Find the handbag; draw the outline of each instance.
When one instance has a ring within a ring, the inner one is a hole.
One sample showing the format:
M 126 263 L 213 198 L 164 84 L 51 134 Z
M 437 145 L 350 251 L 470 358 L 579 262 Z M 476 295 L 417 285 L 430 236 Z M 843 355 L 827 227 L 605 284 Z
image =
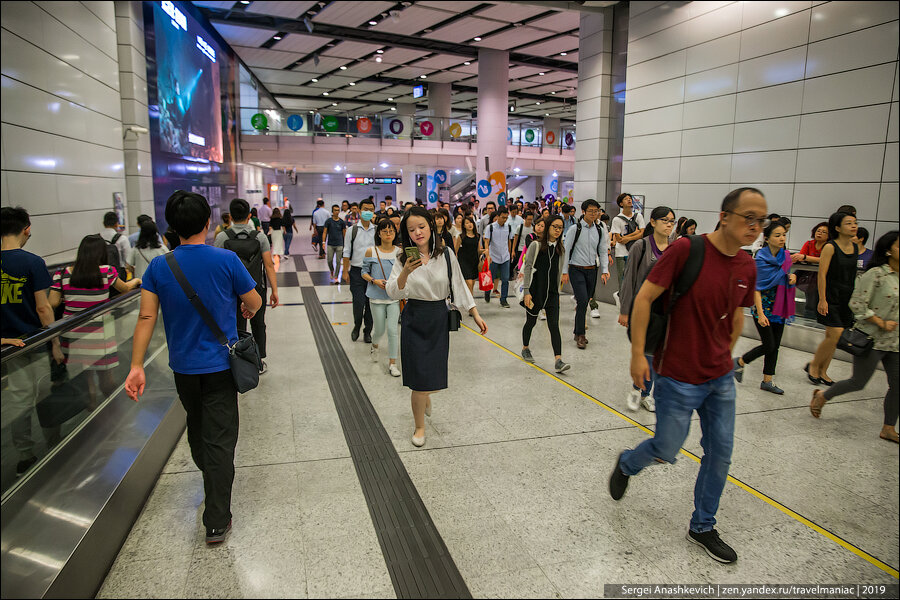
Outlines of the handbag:
M 374 248 L 384 280 L 387 281 L 387 277 L 383 268 L 380 257 L 378 253 L 377 247 Z M 399 301 L 399 308 L 401 314 L 405 307 L 406 301 L 404 298 Z
M 837 348 L 845 351 L 854 356 L 862 356 L 868 353 L 874 347 L 874 338 L 854 327 L 844 329 L 837 344 Z
M 488 261 L 486 259 L 483 263 L 481 271 L 479 273 L 479 289 L 482 291 L 492 291 L 494 286 L 492 276 L 488 265 Z
M 235 385 L 239 393 L 244 393 L 257 387 L 259 382 L 259 373 L 262 369 L 262 363 L 257 344 L 251 333 L 247 331 L 238 331 L 238 339 L 233 345 L 229 345 L 229 341 L 206 308 L 178 265 L 174 252 L 166 254 L 166 260 L 176 279 L 191 303 L 217 339 L 220 344 L 228 348 L 230 368 Z
M 461 313 L 455 306 L 452 281 L 452 268 L 450 258 L 449 249 L 445 248 L 444 254 L 448 270 L 448 276 L 450 303 L 450 308 L 448 314 L 448 330 L 451 332 L 458 331 L 462 320 Z

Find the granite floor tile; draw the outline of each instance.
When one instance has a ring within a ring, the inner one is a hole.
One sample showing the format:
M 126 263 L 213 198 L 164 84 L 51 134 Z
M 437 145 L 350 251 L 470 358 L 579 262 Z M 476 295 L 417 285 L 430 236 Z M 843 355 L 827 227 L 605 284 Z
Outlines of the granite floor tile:
M 473 598 L 517 598 L 528 599 L 563 598 L 556 586 L 548 579 L 541 568 L 530 568 L 466 579 Z
M 312 539 L 306 546 L 306 556 L 308 591 L 309 597 L 325 598 L 355 597 L 362 594 L 373 593 L 393 587 L 377 539 L 352 535 L 321 539 Z
M 607 553 L 587 559 L 543 565 L 542 569 L 548 579 L 560 592 L 563 598 L 597 598 L 604 597 L 604 584 L 625 584 L 638 582 L 671 583 L 654 564 L 646 560 L 644 556 L 638 552 L 622 549 L 609 549 Z
M 147 598 L 184 598 L 191 564 L 191 554 L 183 555 L 174 554 L 153 559 L 139 560 L 129 560 L 120 554 L 95 598 L 101 599 L 126 598 L 142 599 Z

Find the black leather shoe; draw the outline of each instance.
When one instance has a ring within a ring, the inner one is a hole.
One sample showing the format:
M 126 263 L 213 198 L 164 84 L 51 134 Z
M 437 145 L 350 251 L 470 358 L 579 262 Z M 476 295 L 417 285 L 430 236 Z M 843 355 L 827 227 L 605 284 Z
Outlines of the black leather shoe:
M 351 333 L 351 339 L 354 343 L 358 340 L 360 332 L 359 329 L 353 329 Z
M 609 491 L 612 498 L 617 501 L 621 499 L 624 495 L 628 485 L 629 477 L 622 472 L 620 464 L 622 455 L 624 453 L 620 453 L 616 460 L 614 468 L 610 476 L 609 483 Z
M 365 333 L 363 339 L 364 339 L 364 343 L 369 344 L 371 344 L 372 343 L 372 339 L 371 334 L 367 333 Z

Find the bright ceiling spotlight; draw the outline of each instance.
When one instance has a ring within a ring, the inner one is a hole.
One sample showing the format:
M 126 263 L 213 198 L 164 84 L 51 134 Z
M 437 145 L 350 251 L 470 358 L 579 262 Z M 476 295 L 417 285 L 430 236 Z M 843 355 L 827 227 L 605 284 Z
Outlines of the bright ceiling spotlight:
M 350 82 L 349 84 L 350 86 L 354 86 L 357 84 L 354 82 Z
M 390 166 L 386 163 L 382 163 L 380 164 L 381 168 L 386 168 Z
M 476 37 L 472 39 L 476 42 L 479 42 L 483 39 L 480 37 Z
M 312 77 L 311 82 L 317 82 L 320 81 L 316 78 L 313 78 Z
M 516 167 L 513 169 L 515 173 L 519 173 L 520 172 L 520 168 Z
M 323 95 L 324 96 L 328 96 L 329 94 L 329 92 L 323 92 L 322 96 Z
M 339 165 L 335 165 L 334 169 L 335 171 L 339 171 L 341 170 L 341 166 Z
M 375 62 L 379 63 L 383 62 L 381 61 L 383 60 L 381 56 L 377 56 L 376 58 L 375 56 Z
M 466 61 L 463 63 L 466 67 L 467 66 L 471 65 L 471 62 L 470 61 Z
M 555 170 L 552 174 L 553 177 L 557 177 L 558 175 L 558 174 Z
M 426 75 L 421 75 L 420 78 L 422 79 L 426 79 Z
M 543 76 L 546 74 L 543 72 L 539 72 L 538 76 L 539 74 L 539 76 Z
M 568 53 L 566 52 L 562 52 L 561 51 L 560 56 L 567 56 Z
M 340 70 L 347 70 L 347 67 L 342 65 L 341 67 L 340 65 Z
M 337 106 L 337 103 L 332 103 L 332 106 Z
M 375 53 L 379 54 L 383 54 L 385 50 L 379 49 L 375 51 L 377 52 Z
M 454 170 L 455 174 L 460 174 L 461 172 L 461 170 L 459 169 Z
M 272 39 L 277 40 L 281 40 L 282 38 L 282 36 L 280 35 L 276 35 L 272 37 L 274 38 Z
M 370 26 L 374 26 L 378 24 L 377 21 L 376 21 L 373 20 L 368 22 Z
M 391 110 L 392 111 L 396 111 L 396 108 L 395 107 L 391 107 L 390 111 Z
M 388 101 L 392 101 L 394 100 L 391 96 L 390 98 L 389 96 Z

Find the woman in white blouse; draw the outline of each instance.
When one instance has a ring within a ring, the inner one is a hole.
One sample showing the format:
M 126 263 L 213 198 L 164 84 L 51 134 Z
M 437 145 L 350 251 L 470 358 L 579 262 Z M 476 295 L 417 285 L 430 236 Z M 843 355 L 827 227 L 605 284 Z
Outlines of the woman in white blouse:
M 446 302 L 451 293 L 450 285 L 452 279 L 452 294 L 459 309 L 466 311 L 473 317 L 483 336 L 487 331 L 487 326 L 478 313 L 474 300 L 463 278 L 456 257 L 451 249 L 445 249 L 439 237 L 435 235 L 435 224 L 429 212 L 421 207 L 411 207 L 405 214 L 400 226 L 401 242 L 403 249 L 393 267 L 385 289 L 388 295 L 395 300 L 407 300 L 401 319 L 401 363 L 404 386 L 411 388 L 411 401 L 415 427 L 412 443 L 418 448 L 425 444 L 425 416 L 431 414 L 430 394 L 447 388 L 449 344 L 449 310 Z M 416 247 L 420 258 L 409 258 L 406 250 Z

